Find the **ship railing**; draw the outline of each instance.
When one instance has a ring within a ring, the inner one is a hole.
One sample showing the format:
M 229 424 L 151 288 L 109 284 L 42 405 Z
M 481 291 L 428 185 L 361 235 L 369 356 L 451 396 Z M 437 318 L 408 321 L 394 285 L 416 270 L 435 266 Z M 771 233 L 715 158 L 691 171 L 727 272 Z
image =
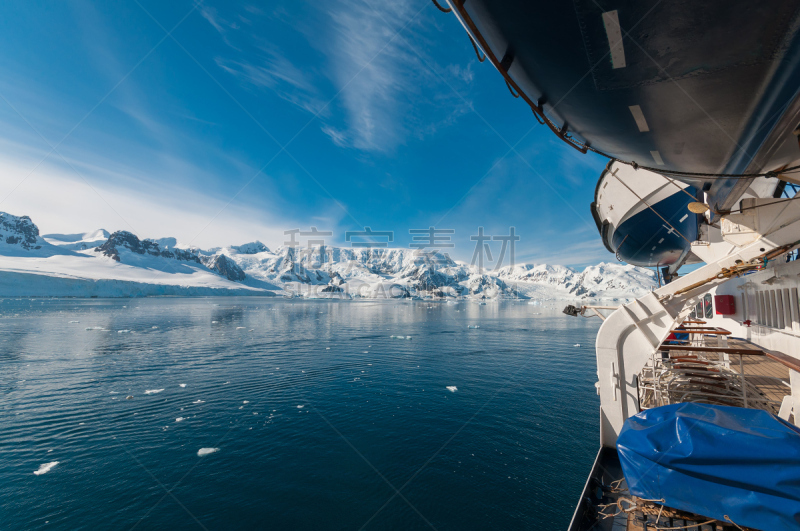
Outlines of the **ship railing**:
M 637 386 L 640 411 L 669 404 L 688 402 L 695 402 L 763 409 L 778 414 L 782 402 L 767 397 L 757 385 L 748 380 L 740 349 L 731 349 L 716 347 L 698 347 L 691 345 L 670 345 L 668 350 L 661 351 L 653 356 L 646 364 L 637 377 Z M 758 382 L 770 381 L 780 385 L 786 383 L 782 378 L 757 374 Z M 729 354 L 739 354 L 738 371 L 731 369 Z M 697 352 L 698 348 L 708 349 L 708 352 Z M 755 355 L 761 352 L 749 350 Z M 690 351 L 681 351 L 686 347 Z M 715 353 L 720 359 L 714 359 Z

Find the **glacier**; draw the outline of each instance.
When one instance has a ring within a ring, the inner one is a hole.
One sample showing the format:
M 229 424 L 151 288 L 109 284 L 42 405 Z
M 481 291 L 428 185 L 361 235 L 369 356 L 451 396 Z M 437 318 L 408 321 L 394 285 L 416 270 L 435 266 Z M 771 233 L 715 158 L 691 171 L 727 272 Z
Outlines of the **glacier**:
M 37 227 L 30 218 L 0 212 L 0 297 L 115 297 L 249 295 L 297 297 L 320 299 L 467 299 L 600 300 L 626 300 L 639 297 L 656 287 L 655 273 L 647 269 L 620 263 L 601 263 L 579 271 L 562 265 L 518 264 L 490 270 L 453 260 L 445 254 L 401 248 L 360 248 L 326 247 L 310 249 L 284 245 L 272 250 L 259 241 L 211 249 L 181 248 L 175 238 L 142 239 L 127 231 L 108 232 L 102 229 L 85 233 L 40 235 Z

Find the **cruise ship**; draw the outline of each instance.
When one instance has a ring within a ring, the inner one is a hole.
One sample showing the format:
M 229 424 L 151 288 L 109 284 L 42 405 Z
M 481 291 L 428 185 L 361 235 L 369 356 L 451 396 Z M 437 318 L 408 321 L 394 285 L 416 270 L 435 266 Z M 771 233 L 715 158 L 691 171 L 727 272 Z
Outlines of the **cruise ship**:
M 603 319 L 596 341 L 600 437 L 598 454 L 577 502 L 569 530 L 777 530 L 800 529 L 800 265 L 800 141 L 800 4 L 796 1 L 579 0 L 555 2 L 512 0 L 433 0 L 437 8 L 458 18 L 480 61 L 490 64 L 501 75 L 524 117 L 534 119 L 575 150 L 575 157 L 602 157 L 609 162 L 598 180 L 591 209 L 602 243 L 618 260 L 656 270 L 659 288 L 621 307 L 568 306 L 565 314 Z

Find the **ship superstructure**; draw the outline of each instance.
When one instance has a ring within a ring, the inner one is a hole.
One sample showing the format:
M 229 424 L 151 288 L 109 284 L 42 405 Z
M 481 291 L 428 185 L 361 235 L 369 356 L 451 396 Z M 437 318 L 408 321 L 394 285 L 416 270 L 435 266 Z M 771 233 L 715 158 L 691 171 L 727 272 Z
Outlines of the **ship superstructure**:
M 622 261 L 657 269 L 660 288 L 620 308 L 569 307 L 565 313 L 603 318 L 596 342 L 601 447 L 569 529 L 800 529 L 800 398 L 800 195 L 800 3 L 785 0 L 684 2 L 678 0 L 539 2 L 516 0 L 451 0 L 435 2 L 442 11 L 452 11 L 466 30 L 478 56 L 498 69 L 513 96 L 522 99 L 537 120 L 581 154 L 594 153 L 609 160 L 599 179 L 591 209 L 604 245 Z M 687 274 L 679 268 L 699 264 Z

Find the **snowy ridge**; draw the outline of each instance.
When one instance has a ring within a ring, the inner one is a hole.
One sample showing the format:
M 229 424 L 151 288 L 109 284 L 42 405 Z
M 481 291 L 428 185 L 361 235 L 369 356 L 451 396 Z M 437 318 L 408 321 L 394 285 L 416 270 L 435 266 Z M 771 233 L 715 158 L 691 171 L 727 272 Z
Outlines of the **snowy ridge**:
M 229 257 L 240 266 L 248 278 L 261 280 L 280 287 L 286 293 L 305 297 L 370 298 L 405 298 L 409 297 L 454 298 L 619 299 L 629 299 L 642 296 L 656 286 L 654 273 L 646 269 L 624 264 L 604 263 L 588 267 L 582 272 L 561 265 L 529 264 L 503 267 L 496 271 L 479 269 L 463 262 L 455 262 L 445 255 L 408 249 L 327 247 L 323 250 L 286 247 L 250 254 L 239 253 L 234 247 L 215 250 Z
M 89 233 L 39 235 L 39 230 L 29 218 L 0 213 L 0 296 L 37 296 L 120 297 L 162 295 L 271 295 L 282 291 L 285 296 L 313 298 L 456 298 L 485 299 L 508 298 L 561 299 L 629 299 L 641 296 L 655 287 L 654 273 L 646 269 L 617 263 L 603 263 L 585 268 L 582 272 L 560 265 L 524 264 L 483 271 L 469 264 L 453 261 L 446 255 L 409 249 L 327 247 L 311 249 L 283 246 L 272 251 L 259 241 L 236 246 L 206 250 L 179 248 L 175 238 L 142 239 L 127 231 L 109 233 L 102 229 Z

